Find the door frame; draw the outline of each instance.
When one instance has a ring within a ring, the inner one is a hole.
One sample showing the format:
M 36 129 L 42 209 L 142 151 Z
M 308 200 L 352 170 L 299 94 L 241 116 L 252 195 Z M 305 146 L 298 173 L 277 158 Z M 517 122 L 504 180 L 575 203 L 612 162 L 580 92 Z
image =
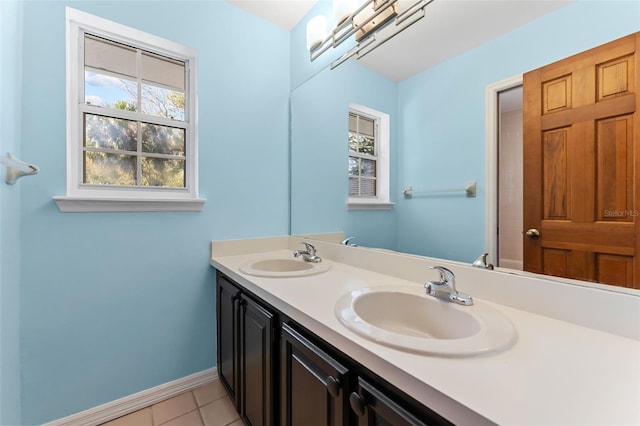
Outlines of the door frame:
M 498 221 L 498 174 L 499 110 L 498 97 L 499 93 L 523 85 L 523 74 L 521 73 L 508 78 L 493 83 L 486 86 L 485 95 L 485 129 L 486 133 L 485 144 L 485 250 L 489 255 L 489 261 L 497 263 L 498 243 L 497 233 Z

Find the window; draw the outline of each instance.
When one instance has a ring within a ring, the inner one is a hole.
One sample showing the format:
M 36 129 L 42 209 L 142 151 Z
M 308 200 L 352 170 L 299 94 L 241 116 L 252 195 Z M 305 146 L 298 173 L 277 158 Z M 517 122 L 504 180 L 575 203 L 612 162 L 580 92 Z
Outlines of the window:
M 384 113 L 358 105 L 350 105 L 349 112 L 348 143 L 349 149 L 348 167 L 349 185 L 349 196 L 348 205 L 349 209 L 390 209 L 392 205 L 389 201 L 389 115 Z
M 349 112 L 349 197 L 376 197 L 377 193 L 377 176 L 378 148 L 376 123 L 375 119 L 361 115 L 356 112 Z
M 185 211 L 201 210 L 204 200 L 198 198 L 197 183 L 197 118 L 195 98 L 196 78 L 196 52 L 189 48 L 67 7 L 67 197 L 55 197 L 61 211 Z

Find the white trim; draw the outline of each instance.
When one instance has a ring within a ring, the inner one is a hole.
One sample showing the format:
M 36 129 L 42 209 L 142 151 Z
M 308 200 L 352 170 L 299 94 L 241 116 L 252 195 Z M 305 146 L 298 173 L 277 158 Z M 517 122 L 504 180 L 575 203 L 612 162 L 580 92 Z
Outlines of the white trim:
M 499 133 L 498 124 L 499 111 L 498 98 L 498 93 L 519 86 L 523 84 L 523 74 L 518 74 L 511 77 L 491 84 L 486 87 L 486 100 L 485 104 L 486 120 L 485 124 L 486 134 L 486 149 L 485 168 L 486 172 L 485 181 L 486 194 L 485 205 L 485 250 L 489 255 L 489 259 L 493 261 L 497 260 L 497 211 L 498 189 L 497 184 L 498 168 L 498 137 Z
M 145 390 L 95 407 L 45 424 L 42 426 L 85 426 L 98 425 L 141 409 L 173 397 L 182 393 L 212 382 L 219 378 L 215 367 Z
M 194 212 L 201 211 L 206 200 L 201 198 L 177 199 L 159 199 L 137 198 L 118 199 L 81 197 L 53 196 L 53 198 L 61 213 L 80 213 L 103 212 Z
M 349 199 L 347 204 L 348 210 L 391 210 L 395 204 L 391 202 L 369 201 L 354 201 L 354 199 Z

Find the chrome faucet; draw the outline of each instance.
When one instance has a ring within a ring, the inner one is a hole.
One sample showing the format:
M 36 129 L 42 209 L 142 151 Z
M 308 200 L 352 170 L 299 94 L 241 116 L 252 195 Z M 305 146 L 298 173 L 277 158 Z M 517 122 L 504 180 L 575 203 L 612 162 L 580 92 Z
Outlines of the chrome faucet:
M 357 247 L 357 244 L 350 242 L 353 240 L 355 240 L 355 237 L 347 237 L 349 238 L 345 238 L 340 244 L 350 246 Z
M 301 256 L 305 262 L 319 263 L 323 260 L 318 256 L 316 254 L 316 249 L 313 244 L 306 242 L 302 242 L 305 246 L 306 250 L 302 251 L 303 250 L 295 250 L 293 254 L 295 258 Z
M 488 253 L 484 253 L 484 254 L 478 257 L 472 264 L 472 266 L 484 269 L 494 270 L 494 265 L 490 263 L 487 263 Z
M 450 270 L 441 266 L 429 267 L 436 270 L 440 273 L 440 280 L 436 282 L 434 281 L 427 281 L 424 286 L 428 295 L 440 298 L 447 298 L 451 301 L 459 304 L 468 306 L 473 304 L 473 300 L 472 297 L 464 293 L 458 292 L 455 287 L 455 274 Z

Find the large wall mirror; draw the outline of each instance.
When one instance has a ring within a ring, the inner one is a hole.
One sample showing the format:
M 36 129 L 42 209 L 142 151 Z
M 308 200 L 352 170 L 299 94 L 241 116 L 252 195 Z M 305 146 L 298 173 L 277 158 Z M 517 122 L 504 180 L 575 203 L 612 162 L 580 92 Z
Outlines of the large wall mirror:
M 636 1 L 458 1 L 436 0 L 427 9 L 427 17 L 360 61 L 348 61 L 332 70 L 327 67 L 293 77 L 295 82 L 291 97 L 291 233 L 295 235 L 342 231 L 359 245 L 470 263 L 489 249 L 497 258 L 488 259 L 506 272 L 517 273 L 522 268 L 516 259 L 504 255 L 518 250 L 519 242 L 511 249 L 508 241 L 492 240 L 490 227 L 498 223 L 498 211 L 505 218 L 510 214 L 515 218 L 518 240 L 522 241 L 522 225 L 516 223 L 522 215 L 520 204 L 507 205 L 508 195 L 497 196 L 497 180 L 521 189 L 521 164 L 508 159 L 507 154 L 522 158 L 517 147 L 503 152 L 502 162 L 511 165 L 500 173 L 495 149 L 488 147 L 488 109 L 493 105 L 505 114 L 501 122 L 504 131 L 517 141 L 521 131 L 522 93 L 517 79 L 524 73 L 630 34 L 640 31 L 640 7 Z M 350 209 L 347 205 L 349 189 L 349 148 L 348 144 L 349 110 L 351 104 L 363 105 L 390 115 L 389 182 L 392 209 Z M 476 182 L 476 197 L 466 197 L 465 188 L 469 182 Z M 413 198 L 405 198 L 402 191 L 410 186 L 414 192 Z M 308 61 L 307 52 L 301 52 L 302 60 Z

